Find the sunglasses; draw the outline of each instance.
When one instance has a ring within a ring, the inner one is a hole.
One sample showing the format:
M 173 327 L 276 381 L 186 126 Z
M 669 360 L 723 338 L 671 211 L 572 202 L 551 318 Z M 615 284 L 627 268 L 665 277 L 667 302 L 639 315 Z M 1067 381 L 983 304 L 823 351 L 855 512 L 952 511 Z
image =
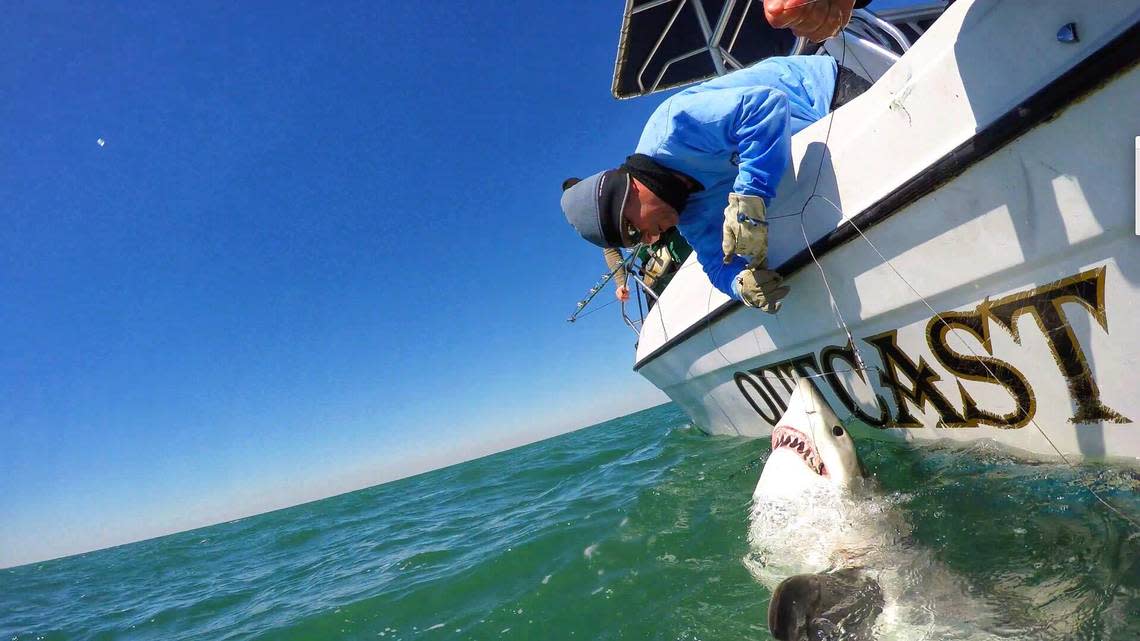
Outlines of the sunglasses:
M 627 248 L 631 248 L 640 243 L 642 234 L 624 215 L 621 219 L 623 247 Z
M 626 248 L 630 248 L 634 247 L 640 243 L 642 234 L 633 224 L 630 220 L 627 214 L 630 206 L 630 201 L 634 198 L 631 181 L 627 178 L 626 187 L 621 210 L 619 213 L 619 223 L 621 234 L 622 246 Z

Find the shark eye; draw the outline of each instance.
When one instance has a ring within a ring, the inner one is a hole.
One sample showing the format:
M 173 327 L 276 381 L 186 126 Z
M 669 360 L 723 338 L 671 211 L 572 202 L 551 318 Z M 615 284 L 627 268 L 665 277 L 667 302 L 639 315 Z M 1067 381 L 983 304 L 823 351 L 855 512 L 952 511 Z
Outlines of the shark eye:
M 844 431 L 842 427 L 838 425 L 832 426 L 832 433 L 837 437 L 841 437 L 844 435 Z

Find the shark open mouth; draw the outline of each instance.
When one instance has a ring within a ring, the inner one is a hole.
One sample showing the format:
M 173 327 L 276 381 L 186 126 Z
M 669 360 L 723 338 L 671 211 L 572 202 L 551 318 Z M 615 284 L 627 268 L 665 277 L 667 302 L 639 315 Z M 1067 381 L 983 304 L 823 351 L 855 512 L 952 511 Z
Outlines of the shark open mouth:
M 772 451 L 782 448 L 790 449 L 796 452 L 813 471 L 821 476 L 828 476 L 828 472 L 826 467 L 810 442 L 801 432 L 793 428 L 785 426 L 779 426 L 772 433 Z

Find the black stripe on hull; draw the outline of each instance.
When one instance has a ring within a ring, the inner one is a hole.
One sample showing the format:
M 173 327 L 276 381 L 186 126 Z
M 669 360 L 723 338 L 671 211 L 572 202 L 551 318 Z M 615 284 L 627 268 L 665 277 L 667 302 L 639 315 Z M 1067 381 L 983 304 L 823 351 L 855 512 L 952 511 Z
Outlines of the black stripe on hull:
M 810 252 L 806 247 L 775 269 L 786 278 L 812 262 L 812 252 L 821 257 L 859 236 L 855 226 L 866 231 L 961 174 L 974 165 L 1041 124 L 1056 117 L 1066 108 L 1078 102 L 1116 76 L 1130 69 L 1140 60 L 1140 23 L 1136 23 L 990 124 L 889 194 L 812 244 Z M 667 341 L 633 366 L 637 371 L 675 346 L 681 343 L 743 305 L 739 301 L 731 300 L 718 307 L 701 320 Z

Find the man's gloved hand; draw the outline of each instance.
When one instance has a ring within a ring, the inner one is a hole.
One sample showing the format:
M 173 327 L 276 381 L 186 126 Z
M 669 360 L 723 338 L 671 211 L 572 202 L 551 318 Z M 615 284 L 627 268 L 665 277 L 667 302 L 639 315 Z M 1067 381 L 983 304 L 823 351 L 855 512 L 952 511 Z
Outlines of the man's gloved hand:
M 733 290 L 746 306 L 762 309 L 769 313 L 776 313 L 781 306 L 780 301 L 790 292 L 790 288 L 782 284 L 782 278 L 777 272 L 765 269 L 761 265 L 744 269 L 733 281 Z
M 728 204 L 724 212 L 725 218 L 723 227 L 722 246 L 725 264 L 731 263 L 735 254 L 749 257 L 751 266 L 761 264 L 766 259 L 767 247 L 768 224 L 765 220 L 765 204 L 761 197 L 730 193 L 728 197 Z

